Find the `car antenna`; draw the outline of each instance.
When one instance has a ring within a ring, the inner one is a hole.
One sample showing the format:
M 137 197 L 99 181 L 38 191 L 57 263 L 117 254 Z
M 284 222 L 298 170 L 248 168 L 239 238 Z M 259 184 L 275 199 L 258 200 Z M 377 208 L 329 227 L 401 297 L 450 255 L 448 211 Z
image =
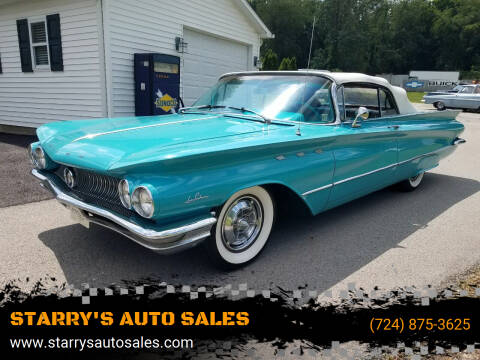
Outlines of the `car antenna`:
M 316 20 L 316 18 L 314 15 L 313 22 L 311 36 L 310 43 L 309 54 L 307 66 L 307 70 L 310 69 L 310 64 L 312 48 L 314 32 Z
M 314 15 L 313 20 L 311 35 L 310 44 L 308 60 L 307 65 L 307 73 L 310 69 L 310 65 L 311 55 L 313 40 L 315 25 L 316 21 L 316 17 Z M 303 94 L 303 99 L 302 103 L 306 102 L 305 101 L 305 95 L 307 78 L 305 75 L 304 87 Z M 296 133 L 297 136 L 301 136 L 301 131 L 300 122 L 299 122 Z

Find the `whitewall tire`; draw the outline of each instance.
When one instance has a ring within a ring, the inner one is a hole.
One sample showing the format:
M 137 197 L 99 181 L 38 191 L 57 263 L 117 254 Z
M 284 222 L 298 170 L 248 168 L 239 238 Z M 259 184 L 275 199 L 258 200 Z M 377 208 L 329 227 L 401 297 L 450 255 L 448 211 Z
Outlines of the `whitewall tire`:
M 415 176 L 405 180 L 399 184 L 402 191 L 413 191 L 419 187 L 422 182 L 425 172 L 421 172 Z
M 228 199 L 217 214 L 217 223 L 212 229 L 212 235 L 206 242 L 207 249 L 212 260 L 218 265 L 224 268 L 234 268 L 244 265 L 257 257 L 264 247 L 268 240 L 274 223 L 275 211 L 274 203 L 271 196 L 267 190 L 262 187 L 254 186 L 237 192 Z

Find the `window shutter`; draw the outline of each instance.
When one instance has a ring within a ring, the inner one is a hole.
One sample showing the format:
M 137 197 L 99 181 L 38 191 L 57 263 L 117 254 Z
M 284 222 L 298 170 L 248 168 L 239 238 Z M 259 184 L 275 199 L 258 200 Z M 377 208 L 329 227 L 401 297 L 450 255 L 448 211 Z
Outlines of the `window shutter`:
M 0 74 L 4 73 L 3 72 L 2 69 L 1 54 L 0 55 Z
M 61 35 L 60 22 L 60 18 L 59 14 L 53 14 L 46 17 L 47 21 L 47 27 L 49 48 L 50 58 L 50 65 L 52 71 L 64 71 L 63 63 L 62 46 Z
M 27 19 L 21 19 L 17 21 L 17 30 L 19 43 L 20 55 L 21 64 L 22 72 L 33 72 L 32 66 L 32 62 L 30 44 L 29 28 Z

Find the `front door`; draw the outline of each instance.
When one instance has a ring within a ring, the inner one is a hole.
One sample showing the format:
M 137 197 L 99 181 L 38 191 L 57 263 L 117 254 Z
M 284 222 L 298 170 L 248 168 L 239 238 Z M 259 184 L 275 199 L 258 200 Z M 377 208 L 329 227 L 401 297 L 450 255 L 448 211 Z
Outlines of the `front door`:
M 465 87 L 462 91 L 456 94 L 455 98 L 452 102 L 451 106 L 453 107 L 465 109 L 480 109 L 480 87 L 468 86 L 470 87 Z
M 395 181 L 395 175 L 397 159 L 397 144 L 395 130 L 390 124 L 389 117 L 397 112 L 395 104 L 386 105 L 386 90 L 380 87 L 358 84 L 348 84 L 344 86 L 343 96 L 339 96 L 340 109 L 343 114 L 343 123 L 334 150 L 335 163 L 334 184 L 327 207 L 331 208 L 380 189 L 391 184 Z M 352 123 L 355 118 L 357 110 L 362 106 L 369 110 L 369 119 L 360 122 L 360 127 L 352 127 Z M 389 97 L 389 102 L 393 99 Z

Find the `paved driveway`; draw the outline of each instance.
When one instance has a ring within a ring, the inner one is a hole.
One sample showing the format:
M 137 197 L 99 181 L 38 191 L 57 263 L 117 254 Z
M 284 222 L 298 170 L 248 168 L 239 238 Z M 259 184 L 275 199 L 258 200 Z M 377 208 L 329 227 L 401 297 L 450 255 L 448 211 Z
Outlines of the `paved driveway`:
M 31 136 L 15 135 L 0 133 L 0 208 L 20 204 L 48 199 L 53 197 L 45 191 L 38 191 L 38 183 L 29 176 L 32 166 L 27 158 L 26 147 L 31 143 L 37 140 L 36 136 Z
M 171 256 L 159 256 L 108 230 L 97 227 L 87 230 L 71 220 L 67 211 L 53 200 L 0 208 L 0 284 L 16 278 L 33 280 L 47 275 L 55 277 L 57 282 L 67 282 L 79 287 L 83 282 L 98 287 L 133 279 L 152 277 L 175 284 L 214 284 L 219 285 L 247 283 L 251 288 L 260 289 L 276 285 L 291 289 L 307 285 L 311 290 L 344 289 L 350 281 L 369 288 L 376 285 L 387 288 L 395 286 L 437 284 L 446 277 L 461 271 L 480 261 L 480 114 L 462 113 L 459 118 L 468 128 L 462 136 L 469 141 L 460 147 L 456 153 L 442 162 L 440 166 L 427 174 L 420 189 L 412 193 L 400 193 L 386 189 L 314 217 L 288 219 L 277 226 L 267 247 L 259 259 L 245 268 L 229 273 L 220 272 L 209 266 L 201 247 Z

